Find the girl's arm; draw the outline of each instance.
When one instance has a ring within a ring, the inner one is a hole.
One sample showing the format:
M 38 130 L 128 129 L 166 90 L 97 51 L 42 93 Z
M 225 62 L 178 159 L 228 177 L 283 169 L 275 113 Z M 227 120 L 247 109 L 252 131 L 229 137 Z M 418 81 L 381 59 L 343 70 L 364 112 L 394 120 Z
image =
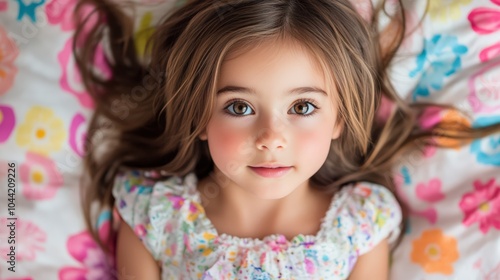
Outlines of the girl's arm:
M 116 261 L 117 261 L 116 265 L 118 280 L 143 279 L 160 279 L 160 269 L 157 263 L 149 252 L 132 230 L 129 225 L 122 221 L 121 220 L 119 227 L 117 240 Z
M 348 279 L 351 280 L 364 280 L 368 279 L 373 280 L 388 280 L 389 260 L 389 247 L 388 243 L 386 239 L 385 239 L 367 253 L 360 256 L 357 261 L 353 269 L 351 274 Z

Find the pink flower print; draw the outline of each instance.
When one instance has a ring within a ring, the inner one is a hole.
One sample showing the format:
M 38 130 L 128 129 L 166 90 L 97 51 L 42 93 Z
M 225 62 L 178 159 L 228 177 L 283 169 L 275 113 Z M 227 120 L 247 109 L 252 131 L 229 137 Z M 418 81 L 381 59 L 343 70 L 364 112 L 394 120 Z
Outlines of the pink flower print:
M 116 237 L 110 223 L 111 219 L 111 217 L 113 214 L 111 210 L 104 210 L 104 211 L 100 213 L 97 223 L 98 233 L 100 237 L 111 252 L 114 252 L 115 249 L 114 244 L 115 246 Z M 116 220 L 115 221 L 119 220 L 120 219 L 119 215 L 117 216 L 112 217 Z M 118 225 L 118 223 L 115 224 Z
M 430 205 L 425 208 L 419 207 L 417 210 L 416 206 L 412 205 L 407 195 L 407 193 L 404 189 L 405 185 L 411 185 L 412 181 L 409 170 L 406 166 L 401 169 L 401 173 L 396 174 L 394 178 L 397 193 L 402 203 L 408 207 L 409 212 L 413 215 L 426 219 L 429 223 L 434 224 L 436 223 L 438 217 L 437 211 L 434 206 Z M 440 190 L 440 185 L 439 188 L 431 187 L 432 191 L 429 192 L 427 188 L 421 189 L 416 191 L 421 193 L 416 196 L 426 202 L 429 198 L 441 200 L 444 196 Z
M 484 49 L 480 54 L 480 59 L 483 63 L 484 62 L 488 61 L 500 55 L 500 43 L 498 43 Z
M 3 105 L 0 105 L 0 144 L 7 141 L 13 130 L 15 125 L 15 116 L 12 107 Z
M 468 85 L 470 94 L 467 99 L 474 113 L 494 113 L 500 110 L 500 62 L 493 62 L 495 63 L 490 63 L 472 75 L 468 82 Z
M 436 151 L 437 151 L 437 147 L 431 146 L 426 146 L 423 151 L 423 154 L 424 158 L 430 158 L 435 155 Z
M 93 100 L 84 87 L 80 73 L 73 58 L 72 39 L 70 38 L 65 44 L 64 48 L 58 55 L 58 60 L 62 71 L 62 75 L 59 82 L 62 89 L 76 97 L 82 106 L 86 108 L 93 108 L 94 106 Z M 96 73 L 106 79 L 111 77 L 111 71 L 107 65 L 106 58 L 102 47 L 98 46 L 95 56 L 94 65 L 94 69 Z
M 481 34 L 488 34 L 500 30 L 500 10 L 491 9 L 489 8 L 485 8 L 481 7 L 475 9 L 469 14 L 468 19 L 470 22 L 472 28 L 476 33 Z
M 44 247 L 47 237 L 46 233 L 35 224 L 23 219 L 18 218 L 15 222 L 16 229 L 15 240 L 17 247 L 16 257 L 17 261 L 31 261 L 35 260 L 37 251 L 45 251 Z M 10 244 L 8 244 L 6 240 L 11 236 L 11 229 L 7 226 L 13 220 L 9 220 L 5 217 L 0 218 L 1 223 L 0 232 L 0 240 L 6 241 L 0 244 L 0 253 L 3 259 L 8 260 L 9 257 L 7 255 L 10 251 Z
M 144 225 L 143 224 L 139 224 L 135 226 L 134 229 L 135 234 L 141 239 L 142 239 L 146 236 L 147 232 L 147 231 Z
M 476 33 L 481 34 L 489 34 L 495 32 L 500 31 L 500 9 L 493 9 L 481 7 L 475 9 L 469 14 L 468 18 L 472 28 Z M 500 42 L 498 42 L 484 49 L 480 53 L 480 58 L 482 62 L 488 61 L 500 55 Z M 493 3 L 500 6 L 500 1 L 494 0 Z
M 164 253 L 166 254 L 164 255 L 170 256 L 174 256 L 176 254 L 177 250 L 177 244 L 175 243 L 170 246 L 172 247 L 167 248 Z
M 85 89 L 82 83 L 81 76 L 74 62 L 72 55 L 72 44 L 71 40 L 68 40 L 65 45 L 63 50 L 58 54 L 58 58 L 60 65 L 62 69 L 62 75 L 60 79 L 60 85 L 62 89 L 66 91 L 75 96 L 83 107 L 88 108 L 93 108 L 94 106 L 93 101 L 90 96 Z
M 85 127 L 86 119 L 82 114 L 78 113 L 73 118 L 71 122 L 70 129 L 70 134 L 69 143 L 74 152 L 80 156 L 84 155 L 85 144 L 86 134 L 86 125 Z
M 474 183 L 475 191 L 467 193 L 463 196 L 459 204 L 460 207 L 464 213 L 464 218 L 462 223 L 467 227 L 476 222 L 479 222 L 479 227 L 482 233 L 485 234 L 489 231 L 490 227 L 493 227 L 500 230 L 500 185 L 495 185 L 496 182 L 494 178 L 493 178 L 484 184 L 477 179 Z
M 64 31 L 71 31 L 75 29 L 75 19 L 77 18 L 74 14 L 78 0 L 67 0 L 63 1 L 59 0 L 51 0 L 45 7 L 47 18 L 49 23 L 54 25 L 61 24 L 61 29 Z M 86 4 L 82 10 L 82 19 L 92 12 L 92 7 Z M 94 26 L 98 21 L 96 16 L 92 16 L 88 24 L 86 30 L 90 30 L 90 27 Z
M 89 233 L 85 231 L 72 236 L 66 242 L 67 249 L 71 256 L 83 265 L 83 267 L 73 267 L 67 266 L 62 268 L 59 272 L 59 280 L 79 280 L 83 279 L 88 280 L 107 280 L 116 279 L 114 271 L 115 271 L 114 266 L 110 258 L 107 258 L 104 252 L 100 248 L 96 242 L 94 241 Z
M 202 207 L 198 203 L 192 202 L 191 202 L 189 206 L 189 213 L 187 219 L 190 221 L 195 221 L 198 217 L 198 216 L 204 212 Z
M 0 3 L 0 12 L 7 11 L 8 7 L 8 2 L 5 0 L 1 0 Z
M 22 193 L 27 199 L 38 200 L 50 199 L 55 196 L 56 193 L 63 184 L 63 180 L 54 163 L 51 159 L 38 154 L 27 152 L 25 162 L 20 165 L 20 179 L 23 185 L 22 189 Z
M 14 41 L 9 38 L 4 28 L 0 25 L 0 96 L 4 95 L 12 86 L 16 75 L 18 70 L 14 63 L 19 53 L 19 51 Z
M 49 23 L 55 25 L 60 23 L 63 31 L 72 31 L 75 27 L 75 21 L 74 23 L 75 18 L 72 12 L 75 10 L 77 2 L 76 0 L 69 0 L 63 1 L 57 0 L 49 1 L 45 7 L 47 18 Z
M 307 258 L 305 260 L 305 264 L 307 273 L 312 275 L 313 274 L 315 273 L 316 269 L 315 264 L 314 266 L 314 262 Z
M 284 251 L 286 250 L 288 246 L 288 242 L 285 236 L 283 235 L 278 235 L 274 238 L 270 239 L 267 243 L 267 244 L 271 249 L 272 251 L 279 252 Z
M 481 279 L 486 280 L 496 280 L 500 279 L 500 262 L 496 264 L 496 265 L 493 269 L 488 270 L 483 267 L 482 259 L 480 258 L 474 263 L 473 267 L 482 275 Z
M 418 121 L 420 126 L 424 129 L 428 129 L 434 126 L 440 122 L 442 118 L 441 116 L 442 108 L 433 106 L 432 107 L 428 107 L 422 114 Z
M 390 101 L 387 97 L 383 96 L 381 98 L 380 105 L 379 107 L 376 115 L 377 121 L 381 122 L 385 122 L 390 116 L 392 110 L 394 106 L 394 102 Z
M 486 273 L 484 277 L 484 280 L 496 280 L 500 279 L 500 263 L 498 263 L 495 267 Z
M 429 129 L 435 126 L 440 122 L 458 123 L 464 126 L 471 127 L 470 121 L 466 118 L 462 114 L 455 110 L 444 110 L 441 108 L 432 106 L 424 110 L 418 121 L 420 126 L 425 129 Z M 443 147 L 448 147 L 456 149 L 460 148 L 468 142 L 466 141 L 460 141 L 447 138 L 440 136 L 439 129 L 435 134 L 435 136 L 430 140 Z M 424 156 L 433 155 L 435 151 L 431 150 L 425 152 Z
M 185 200 L 180 196 L 168 196 L 168 198 L 172 204 L 174 209 L 176 210 L 180 210 L 182 206 L 183 205 Z
M 186 249 L 189 253 L 192 253 L 193 251 L 193 249 L 189 240 L 189 236 L 185 233 L 183 235 L 183 239 L 184 245 Z
M 434 178 L 428 182 L 428 184 L 423 183 L 419 183 L 416 187 L 416 193 L 418 197 L 422 200 L 430 203 L 434 203 L 439 201 L 445 198 L 444 194 L 441 191 L 441 180 L 437 178 Z

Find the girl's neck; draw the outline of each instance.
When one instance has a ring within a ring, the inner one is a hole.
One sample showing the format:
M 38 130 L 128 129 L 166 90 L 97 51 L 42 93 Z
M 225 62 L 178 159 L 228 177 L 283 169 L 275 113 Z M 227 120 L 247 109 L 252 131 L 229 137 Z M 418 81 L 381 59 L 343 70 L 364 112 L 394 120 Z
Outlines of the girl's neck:
M 299 234 L 315 235 L 320 228 L 322 219 L 325 215 L 331 203 L 331 195 L 327 195 L 312 187 L 309 180 L 302 184 L 288 196 L 278 199 L 269 200 L 259 198 L 243 190 L 230 181 L 223 184 L 217 179 L 217 173 L 200 180 L 198 187 L 207 216 L 219 233 L 244 238 L 261 238 L 274 234 L 282 234 L 290 239 Z M 218 191 L 214 191 L 215 185 Z

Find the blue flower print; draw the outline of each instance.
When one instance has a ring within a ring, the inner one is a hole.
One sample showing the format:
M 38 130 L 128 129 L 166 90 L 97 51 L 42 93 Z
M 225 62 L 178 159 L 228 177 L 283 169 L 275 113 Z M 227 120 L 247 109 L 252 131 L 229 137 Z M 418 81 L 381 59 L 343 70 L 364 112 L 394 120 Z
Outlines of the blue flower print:
M 271 276 L 260 267 L 251 266 L 255 269 L 254 270 L 252 274 L 252 280 L 270 280 L 272 279 Z
M 476 155 L 476 160 L 483 164 L 489 165 L 500 166 L 500 134 L 495 134 L 484 138 L 476 140 L 471 144 L 471 152 Z M 500 116 L 494 116 L 492 117 L 486 117 L 480 118 L 475 121 L 473 125 L 475 127 L 482 127 L 500 122 Z
M 429 97 L 431 89 L 435 90 L 439 90 L 443 87 L 444 79 L 454 74 L 462 67 L 461 62 L 461 58 L 468 50 L 466 46 L 459 44 L 456 36 L 451 36 L 438 34 L 433 36 L 430 40 L 425 40 L 423 51 L 417 56 L 416 60 L 417 65 L 416 69 L 412 70 L 409 75 L 411 78 L 416 77 L 419 73 L 423 73 L 413 93 L 413 101 L 416 101 L 418 96 Z
M 20 21 L 24 16 L 28 16 L 31 20 L 32 22 L 36 22 L 36 9 L 44 4 L 46 0 L 16 0 L 17 3 L 18 1 L 19 6 L 19 10 L 17 20 Z

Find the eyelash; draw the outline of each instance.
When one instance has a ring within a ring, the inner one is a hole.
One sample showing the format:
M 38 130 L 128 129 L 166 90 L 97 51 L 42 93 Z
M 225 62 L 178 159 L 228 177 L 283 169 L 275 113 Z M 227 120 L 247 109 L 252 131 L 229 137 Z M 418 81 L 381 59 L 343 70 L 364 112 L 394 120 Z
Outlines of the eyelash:
M 294 114 L 303 117 L 310 117 L 316 114 L 319 109 L 320 109 L 316 104 L 314 100 L 305 98 L 306 99 L 300 99 L 295 102 L 292 106 L 292 107 L 298 104 L 303 103 L 309 104 L 314 107 L 314 110 L 310 113 L 306 115 L 300 114 Z M 244 103 L 251 108 L 249 104 L 245 101 L 241 99 L 230 99 L 226 104 L 224 108 L 224 112 L 228 115 L 232 117 L 242 117 L 247 115 L 239 115 L 228 112 L 228 107 L 238 102 Z

